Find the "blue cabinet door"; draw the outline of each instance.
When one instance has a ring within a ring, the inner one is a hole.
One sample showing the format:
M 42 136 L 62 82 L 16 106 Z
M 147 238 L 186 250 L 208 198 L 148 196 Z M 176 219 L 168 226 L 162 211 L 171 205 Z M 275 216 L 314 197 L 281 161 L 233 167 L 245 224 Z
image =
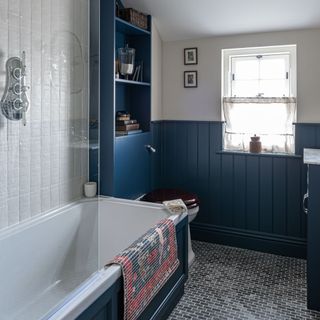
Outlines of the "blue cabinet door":
M 146 146 L 150 144 L 151 138 L 150 133 L 144 133 L 135 135 L 116 138 L 115 147 L 115 197 L 130 199 L 135 199 L 147 192 L 150 192 L 150 184 L 151 156 Z
M 309 200 L 308 205 L 309 209 L 308 218 L 308 246 L 307 266 L 308 289 L 308 308 L 314 310 L 320 311 L 320 256 L 319 252 L 320 240 L 320 191 L 320 166 L 316 165 L 309 165 Z

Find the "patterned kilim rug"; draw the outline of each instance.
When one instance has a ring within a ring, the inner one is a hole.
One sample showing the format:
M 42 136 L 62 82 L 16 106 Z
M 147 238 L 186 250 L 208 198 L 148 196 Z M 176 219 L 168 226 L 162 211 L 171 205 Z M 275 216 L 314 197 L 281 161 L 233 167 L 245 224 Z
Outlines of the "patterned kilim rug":
M 173 222 L 169 219 L 165 219 L 158 223 L 155 227 L 151 229 L 143 236 L 111 261 L 108 265 L 113 264 L 118 264 L 121 266 L 124 280 L 124 320 L 130 320 L 137 319 L 170 277 L 177 269 L 179 265 L 179 261 L 177 255 L 177 244 L 175 226 Z

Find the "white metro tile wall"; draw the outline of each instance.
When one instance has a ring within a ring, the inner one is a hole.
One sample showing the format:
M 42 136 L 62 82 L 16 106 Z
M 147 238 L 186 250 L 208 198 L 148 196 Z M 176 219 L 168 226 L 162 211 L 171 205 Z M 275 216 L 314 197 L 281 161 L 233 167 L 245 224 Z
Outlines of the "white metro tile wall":
M 9 121 L 0 113 L 0 229 L 61 206 L 80 198 L 82 194 L 82 184 L 88 180 L 89 90 L 88 81 L 89 19 L 89 0 L 0 0 L 0 98 L 4 92 L 6 79 L 5 66 L 7 59 L 13 56 L 21 56 L 22 51 L 26 51 L 27 83 L 30 87 L 29 93 L 30 107 L 27 117 L 27 125 L 23 126 L 22 122 Z

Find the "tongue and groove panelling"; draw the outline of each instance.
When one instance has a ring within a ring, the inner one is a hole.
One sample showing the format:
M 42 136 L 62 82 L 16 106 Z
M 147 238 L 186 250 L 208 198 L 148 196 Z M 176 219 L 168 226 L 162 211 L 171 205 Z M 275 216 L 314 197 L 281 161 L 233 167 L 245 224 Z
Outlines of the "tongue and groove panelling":
M 153 141 L 158 151 L 153 160 L 153 187 L 162 187 L 179 188 L 192 192 L 197 193 L 200 199 L 200 211 L 192 227 L 193 235 L 196 239 L 246 247 L 271 252 L 304 257 L 306 242 L 306 216 L 302 209 L 302 198 L 306 190 L 306 167 L 301 156 L 305 147 L 320 147 L 320 124 L 296 124 L 296 155 L 292 156 L 270 155 L 255 155 L 236 153 L 222 153 L 222 122 L 176 121 L 162 121 L 153 123 Z

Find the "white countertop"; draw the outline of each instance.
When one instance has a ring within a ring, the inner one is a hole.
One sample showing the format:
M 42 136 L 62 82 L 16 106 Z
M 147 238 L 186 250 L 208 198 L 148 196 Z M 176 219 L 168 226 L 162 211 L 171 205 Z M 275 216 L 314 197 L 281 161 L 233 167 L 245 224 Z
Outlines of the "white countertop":
M 304 163 L 307 164 L 316 165 L 320 165 L 320 149 L 304 149 Z

